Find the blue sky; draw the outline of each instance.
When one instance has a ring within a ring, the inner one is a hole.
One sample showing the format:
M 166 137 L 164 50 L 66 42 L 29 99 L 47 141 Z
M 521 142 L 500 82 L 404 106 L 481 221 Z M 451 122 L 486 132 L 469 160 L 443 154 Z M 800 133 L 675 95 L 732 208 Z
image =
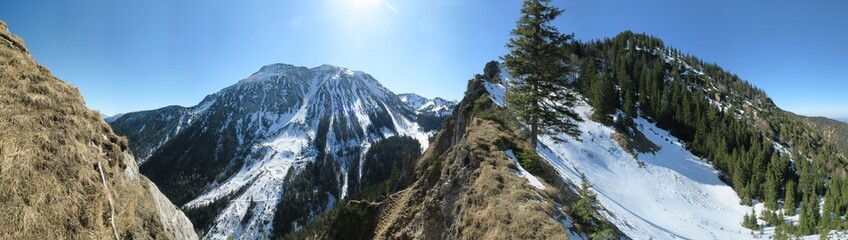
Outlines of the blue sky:
M 507 52 L 504 45 L 518 15 L 521 2 L 517 0 L 356 0 L 164 1 L 112 1 L 102 0 L 80 1 L 38 0 L 34 1 L 5 1 L 0 8 L 0 20 L 6 21 L 12 31 L 23 38 L 37 60 L 52 70 L 55 75 L 79 87 L 89 106 L 108 114 L 157 108 L 169 105 L 194 105 L 205 96 L 248 76 L 264 65 L 278 62 L 311 67 L 328 63 L 368 72 L 396 93 L 415 92 L 428 97 L 461 98 L 468 80 L 488 62 Z M 662 38 L 665 43 L 719 65 L 765 90 L 780 107 L 801 114 L 848 118 L 848 26 L 848 1 L 619 1 L 599 0 L 553 1 L 566 12 L 556 23 L 562 31 L 575 33 L 580 40 L 610 37 L 624 30 L 648 33 Z

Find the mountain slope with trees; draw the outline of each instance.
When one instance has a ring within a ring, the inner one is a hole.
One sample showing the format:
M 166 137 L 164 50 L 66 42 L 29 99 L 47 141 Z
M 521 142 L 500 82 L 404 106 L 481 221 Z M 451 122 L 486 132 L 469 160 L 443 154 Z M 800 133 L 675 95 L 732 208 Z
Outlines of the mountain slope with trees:
M 611 135 L 634 159 L 641 154 L 660 151 L 655 141 L 645 139 L 651 134 L 639 132 L 646 124 L 655 125 L 681 142 L 687 151 L 705 160 L 719 172 L 719 178 L 733 188 L 745 206 L 760 202 L 760 211 L 748 219 L 763 219 L 765 223 L 746 221 L 753 230 L 769 225 L 778 232 L 788 231 L 802 236 L 845 229 L 848 215 L 848 199 L 843 192 L 848 163 L 838 147 L 822 138 L 817 132 L 791 114 L 778 108 L 764 92 L 715 64 L 708 64 L 693 56 L 682 54 L 679 50 L 664 46 L 661 40 L 647 35 L 624 32 L 613 38 L 587 42 L 571 41 L 572 35 L 564 35 L 550 23 L 563 12 L 545 0 L 526 0 L 507 47 L 511 51 L 502 58 L 508 73 L 505 91 L 505 102 L 513 116 L 526 125 L 525 133 L 533 144 L 541 134 L 561 142 L 568 140 L 561 137 L 585 134 L 587 130 L 575 110 L 574 91 L 587 98 L 593 110 L 589 118 L 613 127 L 616 131 Z M 777 214 L 788 208 L 786 215 L 794 215 L 797 206 L 800 217 L 799 224 L 790 224 Z M 486 87 L 494 94 L 505 90 L 491 91 L 499 87 Z
M 823 117 L 808 117 L 797 115 L 796 116 L 818 133 L 822 138 L 838 147 L 843 157 L 848 156 L 848 122 L 843 122 Z
M 792 114 L 778 108 L 764 92 L 714 64 L 707 64 L 693 56 L 681 54 L 679 50 L 664 46 L 661 40 L 647 35 L 624 32 L 611 39 L 598 40 L 585 43 L 573 42 L 567 46 L 578 60 L 572 64 L 580 67 L 580 75 L 573 84 L 589 101 L 596 110 L 595 115 L 598 120 L 608 121 L 624 132 L 634 130 L 633 118 L 645 118 L 683 141 L 688 149 L 698 156 L 707 160 L 720 172 L 722 180 L 732 186 L 739 195 L 743 204 L 763 202 L 768 210 L 759 216 L 767 216 L 782 209 L 793 209 L 797 206 L 786 206 L 786 195 L 798 199 L 791 205 L 800 204 L 801 220 L 799 225 L 785 224 L 782 219 L 768 219 L 766 225 L 804 235 L 815 234 L 828 229 L 844 229 L 848 203 L 841 187 L 845 181 L 847 162 L 836 146 L 825 140 L 815 131 Z M 818 203 L 823 196 L 825 201 L 824 218 L 818 212 Z M 787 193 L 788 184 L 795 184 L 799 187 Z M 786 213 L 793 216 L 794 210 Z
M 268 237 L 300 226 L 274 224 L 278 220 L 300 225 L 331 209 L 333 203 L 354 192 L 369 167 L 363 161 L 369 148 L 377 141 L 394 136 L 410 136 L 420 143 L 419 151 L 428 145 L 428 136 L 416 122 L 416 115 L 394 94 L 366 73 L 329 65 L 309 68 L 283 64 L 273 64 L 262 67 L 259 71 L 231 86 L 208 96 L 195 107 L 168 107 L 156 110 L 126 114 L 112 123 L 119 134 L 126 135 L 138 150 L 153 153 L 141 166 L 141 171 L 159 185 L 165 194 L 182 207 L 207 239 L 227 238 L 248 239 Z M 309 193 L 301 196 L 285 194 L 289 191 Z

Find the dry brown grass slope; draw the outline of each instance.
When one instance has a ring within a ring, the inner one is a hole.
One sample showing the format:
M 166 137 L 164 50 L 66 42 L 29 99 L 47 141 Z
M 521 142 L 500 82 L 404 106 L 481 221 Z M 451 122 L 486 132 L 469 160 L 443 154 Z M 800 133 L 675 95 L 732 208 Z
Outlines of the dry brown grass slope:
M 122 239 L 197 239 L 187 218 L 162 195 L 155 186 L 139 173 L 134 160 L 128 149 L 126 140 L 115 135 L 97 112 L 87 109 L 81 96 L 76 88 L 52 76 L 49 70 L 37 64 L 29 54 L 22 40 L 9 32 L 5 24 L 0 20 L 0 239 L 114 239 L 116 234 Z
M 556 220 L 563 216 L 553 202 L 570 202 L 575 195 L 562 189 L 568 189 L 563 182 L 555 183 L 544 181 L 548 187 L 544 190 L 537 190 L 514 172 L 515 163 L 507 157 L 503 150 L 529 149 L 530 145 L 502 123 L 479 117 L 476 108 L 494 108 L 478 80 L 471 82 L 465 97 L 419 162 L 414 175 L 419 177 L 410 187 L 391 196 L 381 214 L 375 233 L 375 239 L 568 239 L 567 234 L 562 224 Z

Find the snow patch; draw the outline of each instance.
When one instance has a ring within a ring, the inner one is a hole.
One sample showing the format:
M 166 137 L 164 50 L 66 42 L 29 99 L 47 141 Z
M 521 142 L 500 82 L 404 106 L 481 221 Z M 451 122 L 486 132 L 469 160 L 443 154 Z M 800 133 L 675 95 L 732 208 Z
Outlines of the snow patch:
M 483 84 L 490 96 L 490 99 L 500 106 L 502 107 L 506 106 L 505 103 L 506 103 L 505 99 L 506 89 L 504 85 L 487 81 L 484 81 Z
M 516 166 L 518 170 L 514 172 L 519 176 L 524 178 L 528 180 L 529 183 L 536 188 L 541 190 L 545 189 L 545 186 L 533 175 L 524 169 L 520 164 L 518 160 L 514 154 L 512 150 L 506 150 L 505 153 L 508 157 L 510 159 L 515 162 Z

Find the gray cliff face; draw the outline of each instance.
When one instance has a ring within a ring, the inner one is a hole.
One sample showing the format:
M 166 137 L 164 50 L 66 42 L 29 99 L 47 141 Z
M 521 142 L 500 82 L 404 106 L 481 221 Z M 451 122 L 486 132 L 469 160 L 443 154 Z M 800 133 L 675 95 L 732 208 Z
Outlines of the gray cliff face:
M 152 182 L 146 181 L 146 187 L 152 196 L 156 207 L 159 212 L 160 220 L 164 227 L 167 234 L 174 239 L 198 239 L 198 237 L 194 230 L 193 225 L 182 211 L 171 203 L 169 199 L 163 194 L 159 190 Z

